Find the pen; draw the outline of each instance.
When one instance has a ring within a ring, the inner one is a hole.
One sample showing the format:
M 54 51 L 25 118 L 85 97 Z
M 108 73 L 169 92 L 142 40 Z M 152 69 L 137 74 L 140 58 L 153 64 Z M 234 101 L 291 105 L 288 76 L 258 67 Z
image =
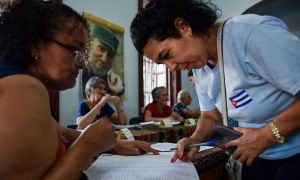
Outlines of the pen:
M 193 147 L 204 146 L 211 146 L 217 143 L 217 141 L 207 141 L 209 142 L 194 144 L 192 144 L 184 148 L 185 149 L 189 149 Z M 169 150 L 178 150 L 178 148 L 172 148 Z

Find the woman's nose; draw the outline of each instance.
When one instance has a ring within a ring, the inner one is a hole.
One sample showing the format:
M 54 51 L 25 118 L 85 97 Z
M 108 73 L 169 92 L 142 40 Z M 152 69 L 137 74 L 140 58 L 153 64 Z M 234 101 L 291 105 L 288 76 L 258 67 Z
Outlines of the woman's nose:
M 165 64 L 170 71 L 172 72 L 176 71 L 178 64 L 171 61 L 166 61 Z

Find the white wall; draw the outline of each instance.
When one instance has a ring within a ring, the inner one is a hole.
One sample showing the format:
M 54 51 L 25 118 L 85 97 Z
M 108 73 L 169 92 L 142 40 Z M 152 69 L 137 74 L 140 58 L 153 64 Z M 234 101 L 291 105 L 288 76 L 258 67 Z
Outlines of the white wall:
M 64 4 L 68 5 L 80 13 L 86 12 L 95 16 L 113 23 L 122 27 L 125 29 L 124 40 L 124 61 L 126 93 L 127 99 L 122 102 L 122 105 L 128 119 L 138 115 L 138 54 L 131 41 L 129 31 L 129 27 L 132 20 L 138 9 L 138 0 L 67 0 L 63 0 Z M 81 85 L 78 77 L 77 81 L 77 85 L 72 89 L 60 93 L 60 121 L 62 125 L 76 124 L 76 115 L 77 105 L 84 100 L 79 92 Z M 235 16 L 240 14 L 249 7 L 260 1 L 258 0 L 249 0 L 245 1 L 235 0 L 211 0 L 216 6 L 222 10 L 223 14 L 221 19 L 225 19 L 229 17 Z M 188 107 L 193 108 L 198 107 L 198 100 L 195 89 L 187 79 L 187 71 L 183 71 L 181 75 L 182 79 L 181 81 L 183 89 L 190 91 L 193 99 L 192 104 Z
M 262 0 L 212 0 L 210 1 L 218 7 L 222 12 L 222 16 L 221 16 L 220 20 L 224 20 L 228 18 L 236 16 L 241 14 L 247 9 L 257 3 L 261 1 Z

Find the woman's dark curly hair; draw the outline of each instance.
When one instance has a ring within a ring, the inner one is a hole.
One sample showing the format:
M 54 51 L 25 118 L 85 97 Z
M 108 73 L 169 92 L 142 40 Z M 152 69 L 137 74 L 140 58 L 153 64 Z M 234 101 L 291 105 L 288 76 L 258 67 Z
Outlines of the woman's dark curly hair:
M 209 2 L 211 1 L 204 2 L 200 0 L 152 0 L 147 4 L 145 8 L 140 11 L 134 18 L 131 24 L 130 29 L 131 37 L 134 45 L 137 50 L 140 54 L 143 54 L 143 49 L 149 39 L 154 39 L 160 41 L 162 41 L 168 38 L 180 38 L 180 32 L 175 28 L 174 22 L 176 18 L 183 18 L 191 27 L 194 33 L 198 35 L 205 34 L 208 29 L 215 23 L 218 18 L 217 11 L 222 12 Z
M 14 65 L 25 70 L 35 60 L 30 51 L 32 47 L 37 47 L 37 43 L 38 39 L 52 38 L 57 33 L 67 31 L 73 31 L 67 28 L 67 23 L 71 20 L 75 21 L 73 29 L 83 25 L 88 30 L 89 28 L 86 19 L 71 8 L 64 4 L 47 1 L 46 2 L 39 0 L 18 0 L 6 7 L 6 8 L 0 17 L 0 60 Z

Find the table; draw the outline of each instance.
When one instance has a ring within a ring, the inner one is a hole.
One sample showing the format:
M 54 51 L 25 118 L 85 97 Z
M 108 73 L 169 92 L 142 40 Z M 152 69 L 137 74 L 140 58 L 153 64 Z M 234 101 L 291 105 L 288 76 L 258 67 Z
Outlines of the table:
M 161 127 L 150 125 L 152 126 L 143 126 L 142 128 L 138 129 L 130 129 L 131 132 L 136 140 L 146 141 L 151 142 L 163 142 L 178 143 L 176 142 L 184 137 L 190 137 L 196 129 L 196 125 L 192 126 L 176 125 L 176 126 L 165 128 L 167 127 Z
M 210 149 L 196 153 L 191 160 L 195 167 L 201 180 L 220 180 L 226 178 L 224 167 L 226 158 L 225 151 L 217 147 Z M 144 126 L 141 128 L 130 129 L 131 132 L 136 140 L 151 142 L 166 142 L 175 143 L 184 137 L 190 137 L 196 129 L 196 125 L 192 126 L 176 125 L 172 127 L 168 128 L 164 128 L 156 126 L 150 125 L 152 126 Z M 125 136 L 120 138 L 125 138 Z

